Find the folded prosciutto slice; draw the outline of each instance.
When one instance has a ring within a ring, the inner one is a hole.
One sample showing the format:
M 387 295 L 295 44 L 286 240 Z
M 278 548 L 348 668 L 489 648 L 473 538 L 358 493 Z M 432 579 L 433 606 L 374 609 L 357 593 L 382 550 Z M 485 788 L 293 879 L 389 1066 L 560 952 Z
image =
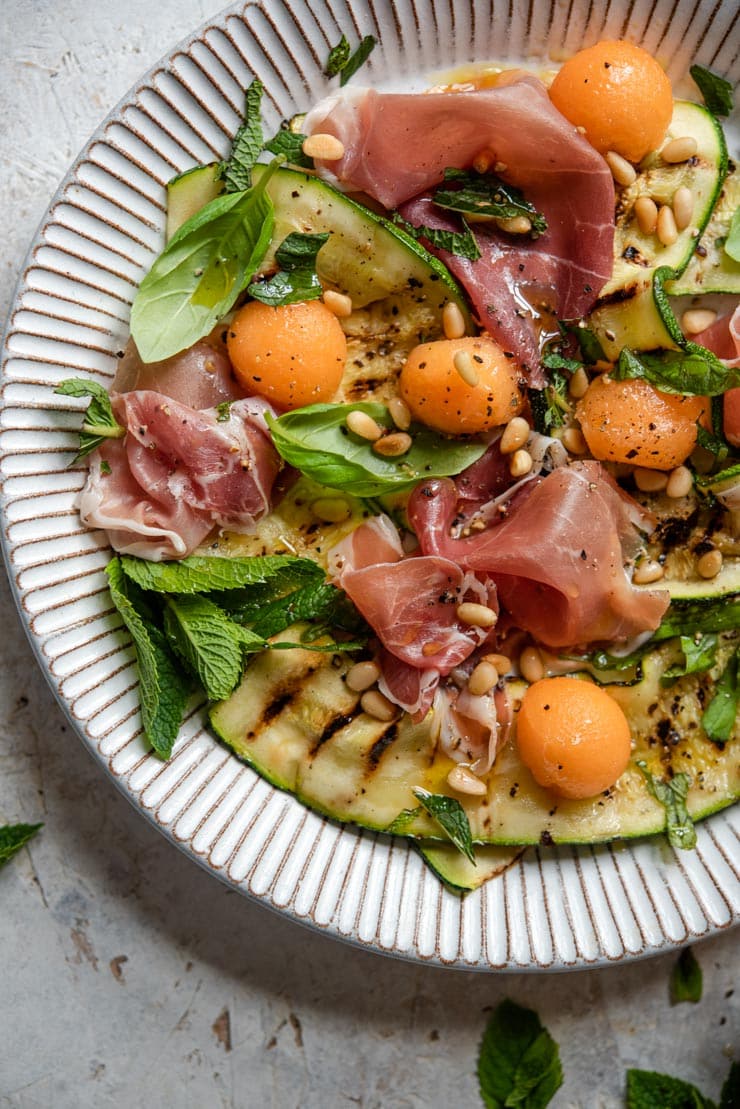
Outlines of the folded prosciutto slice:
M 694 337 L 694 341 L 711 350 L 729 366 L 735 367 L 740 366 L 740 305 L 733 314 L 720 317 L 707 329 Z M 726 391 L 723 400 L 723 420 L 725 437 L 732 446 L 740 447 L 740 387 Z
M 400 206 L 403 216 L 416 225 L 449 228 L 455 225 L 423 195 L 441 182 L 446 167 L 468 168 L 482 151 L 488 151 L 503 180 L 520 188 L 548 221 L 548 231 L 535 241 L 475 225 L 482 256 L 477 262 L 440 254 L 467 289 L 482 324 L 528 368 L 534 382 L 541 385 L 533 325 L 521 322 L 530 302 L 545 299 L 561 318 L 578 318 L 591 307 L 613 266 L 614 185 L 604 159 L 552 105 L 544 87 L 536 78 L 525 76 L 508 85 L 468 92 L 417 95 L 358 90 L 325 99 L 309 113 L 304 124 L 307 133 L 328 132 L 339 138 L 346 149 L 342 160 L 321 165 L 323 171 L 335 177 L 343 188 L 367 193 L 391 210 Z
M 216 410 L 197 411 L 157 392 L 142 390 L 112 397 L 115 418 L 128 429 L 125 439 L 108 442 L 91 455 L 89 477 L 80 497 L 81 520 L 90 527 L 104 527 L 115 550 L 153 560 L 181 558 L 192 552 L 216 525 L 237 532 L 249 532 L 270 507 L 270 491 L 281 464 L 270 438 L 263 414 L 271 408 L 259 398 L 236 400 L 224 414 Z
M 651 531 L 650 517 L 616 485 L 597 462 L 585 461 L 558 468 L 543 479 L 533 479 L 527 488 L 519 491 L 502 522 L 467 538 L 451 539 L 450 530 L 458 502 L 457 488 L 450 479 L 430 481 L 414 490 L 409 505 L 409 516 L 424 552 L 452 560 L 464 569 L 491 576 L 496 584 L 500 601 L 516 623 L 548 647 L 560 648 L 623 640 L 655 629 L 669 604 L 667 590 L 640 590 L 632 584 L 624 566 L 640 544 L 638 528 Z

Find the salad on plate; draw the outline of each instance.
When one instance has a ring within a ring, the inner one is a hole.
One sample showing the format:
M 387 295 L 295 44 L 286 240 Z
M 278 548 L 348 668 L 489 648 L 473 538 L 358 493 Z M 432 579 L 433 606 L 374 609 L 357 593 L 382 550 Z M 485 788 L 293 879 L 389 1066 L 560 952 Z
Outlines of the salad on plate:
M 137 650 L 144 735 L 161 758 L 169 757 L 192 691 L 206 695 L 211 728 L 233 751 L 277 786 L 331 817 L 410 838 L 448 886 L 473 889 L 529 844 L 589 843 L 666 831 L 673 846 L 691 848 L 697 820 L 737 800 L 740 614 L 740 189 L 720 120 L 732 110 L 732 88 L 719 75 L 695 66 L 696 100 L 678 100 L 658 62 L 628 41 L 603 42 L 579 52 L 554 73 L 471 65 L 422 93 L 391 93 L 346 84 L 374 45 L 366 38 L 354 54 L 344 36 L 326 63 L 339 88 L 270 137 L 262 131 L 259 81 L 247 89 L 245 118 L 226 160 L 192 168 L 168 184 L 167 244 L 140 285 L 131 313 L 131 335 L 110 393 L 91 380 L 70 379 L 56 391 L 89 400 L 78 452 L 90 469 L 78 506 L 87 526 L 105 529 L 115 553 L 107 568 L 111 595 Z

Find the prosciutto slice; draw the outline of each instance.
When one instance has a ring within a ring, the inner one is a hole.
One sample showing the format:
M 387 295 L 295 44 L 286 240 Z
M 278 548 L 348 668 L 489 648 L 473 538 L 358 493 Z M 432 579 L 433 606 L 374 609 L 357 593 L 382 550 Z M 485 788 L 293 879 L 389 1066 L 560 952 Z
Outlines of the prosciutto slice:
M 740 366 L 740 305 L 733 314 L 720 317 L 707 329 L 694 337 L 694 341 L 711 350 L 729 366 L 735 367 Z M 726 391 L 723 400 L 723 426 L 725 437 L 732 446 L 740 447 L 740 387 Z
M 143 363 L 133 341 L 129 341 L 117 368 L 112 391 L 118 393 L 126 393 L 139 390 L 153 390 L 200 411 L 243 397 L 244 393 L 236 381 L 224 347 L 214 339 L 207 338 L 166 360 L 152 363 Z
M 257 397 L 234 402 L 225 418 L 215 410 L 198 411 L 153 391 L 137 391 L 113 397 L 113 407 L 117 420 L 128 429 L 125 439 L 107 443 L 91 456 L 89 478 L 80 496 L 81 518 L 88 526 L 105 528 L 115 550 L 156 561 L 183 557 L 191 553 L 216 525 L 237 532 L 249 532 L 269 508 L 271 488 L 281 463 L 271 442 L 263 415 L 270 407 Z
M 424 552 L 452 560 L 464 569 L 488 575 L 495 581 L 501 603 L 517 624 L 547 646 L 557 649 L 627 639 L 656 628 L 668 605 L 670 596 L 666 590 L 640 590 L 632 585 L 624 566 L 640 544 L 638 528 L 651 531 L 652 519 L 613 482 L 597 462 L 585 461 L 556 469 L 543 479 L 535 479 L 518 492 L 501 522 L 467 538 L 454 539 L 449 536 L 458 501 L 455 485 L 450 479 L 431 481 L 413 491 L 408 513 Z

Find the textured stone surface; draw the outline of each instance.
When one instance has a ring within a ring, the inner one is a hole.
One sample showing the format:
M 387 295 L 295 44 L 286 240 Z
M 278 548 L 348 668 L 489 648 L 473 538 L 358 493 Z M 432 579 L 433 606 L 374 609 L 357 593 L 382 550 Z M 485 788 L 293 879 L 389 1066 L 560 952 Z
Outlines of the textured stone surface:
M 535 1008 L 560 1044 L 566 1082 L 552 1104 L 556 1109 L 622 1106 L 625 1068 L 636 1065 L 681 1075 L 716 1099 L 739 1031 L 738 997 L 730 993 L 738 972 L 737 933 L 721 935 L 696 947 L 706 982 L 701 1005 L 669 1007 L 668 980 L 675 954 L 642 963 L 562 975 L 475 975 L 404 964 L 362 952 L 301 928 L 230 892 L 173 848 L 121 797 L 70 731 L 32 656 L 4 579 L 0 591 L 0 822 L 44 820 L 45 830 L 0 875 L 0 1106 L 16 1109 L 99 1109 L 110 1107 L 341 1107 L 400 1109 L 480 1105 L 474 1076 L 477 1047 L 488 1009 L 506 996 Z M 5 216 L 0 252 L 0 311 L 5 315 L 27 246 L 57 183 L 95 125 L 144 70 L 183 36 L 217 11 L 218 5 L 186 0 L 69 1 L 62 7 L 45 0 L 5 0 L 0 7 L 0 41 L 7 44 L 0 66 L 0 208 Z

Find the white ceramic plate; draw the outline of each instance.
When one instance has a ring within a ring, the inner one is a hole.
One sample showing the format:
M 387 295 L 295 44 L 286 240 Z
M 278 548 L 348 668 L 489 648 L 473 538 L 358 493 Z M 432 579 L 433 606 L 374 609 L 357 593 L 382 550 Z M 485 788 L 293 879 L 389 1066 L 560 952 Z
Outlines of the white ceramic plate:
M 6 335 L 0 465 L 5 550 L 12 584 L 40 665 L 81 737 L 132 802 L 176 844 L 233 887 L 305 923 L 365 946 L 399 956 L 470 968 L 564 968 L 646 955 L 727 927 L 740 918 L 740 878 L 737 871 L 740 806 L 716 815 L 699 827 L 696 851 L 675 853 L 662 839 L 587 849 L 531 849 L 502 876 L 461 900 L 444 889 L 405 842 L 332 824 L 264 782 L 207 734 L 195 709 L 186 720 L 171 761 L 159 762 L 142 741 L 133 650 L 108 597 L 103 570 L 110 554 L 103 534 L 82 529 L 74 505 L 85 472 L 67 467 L 74 454 L 79 417 L 52 390 L 65 377 L 86 373 L 106 384 L 126 339 L 129 310 L 135 288 L 162 244 L 165 183 L 179 170 L 223 155 L 239 122 L 245 86 L 257 75 L 264 83 L 267 128 L 315 101 L 327 88 L 321 66 L 340 34 L 375 34 L 380 42 L 360 80 L 397 86 L 472 59 L 556 59 L 603 38 L 627 37 L 645 44 L 678 80 L 697 59 L 739 81 L 737 5 L 733 0 L 653 0 L 652 5 L 606 0 L 535 0 L 515 5 L 482 0 L 310 0 L 266 0 L 232 7 L 152 69 L 92 137 L 54 198 L 30 254 Z

